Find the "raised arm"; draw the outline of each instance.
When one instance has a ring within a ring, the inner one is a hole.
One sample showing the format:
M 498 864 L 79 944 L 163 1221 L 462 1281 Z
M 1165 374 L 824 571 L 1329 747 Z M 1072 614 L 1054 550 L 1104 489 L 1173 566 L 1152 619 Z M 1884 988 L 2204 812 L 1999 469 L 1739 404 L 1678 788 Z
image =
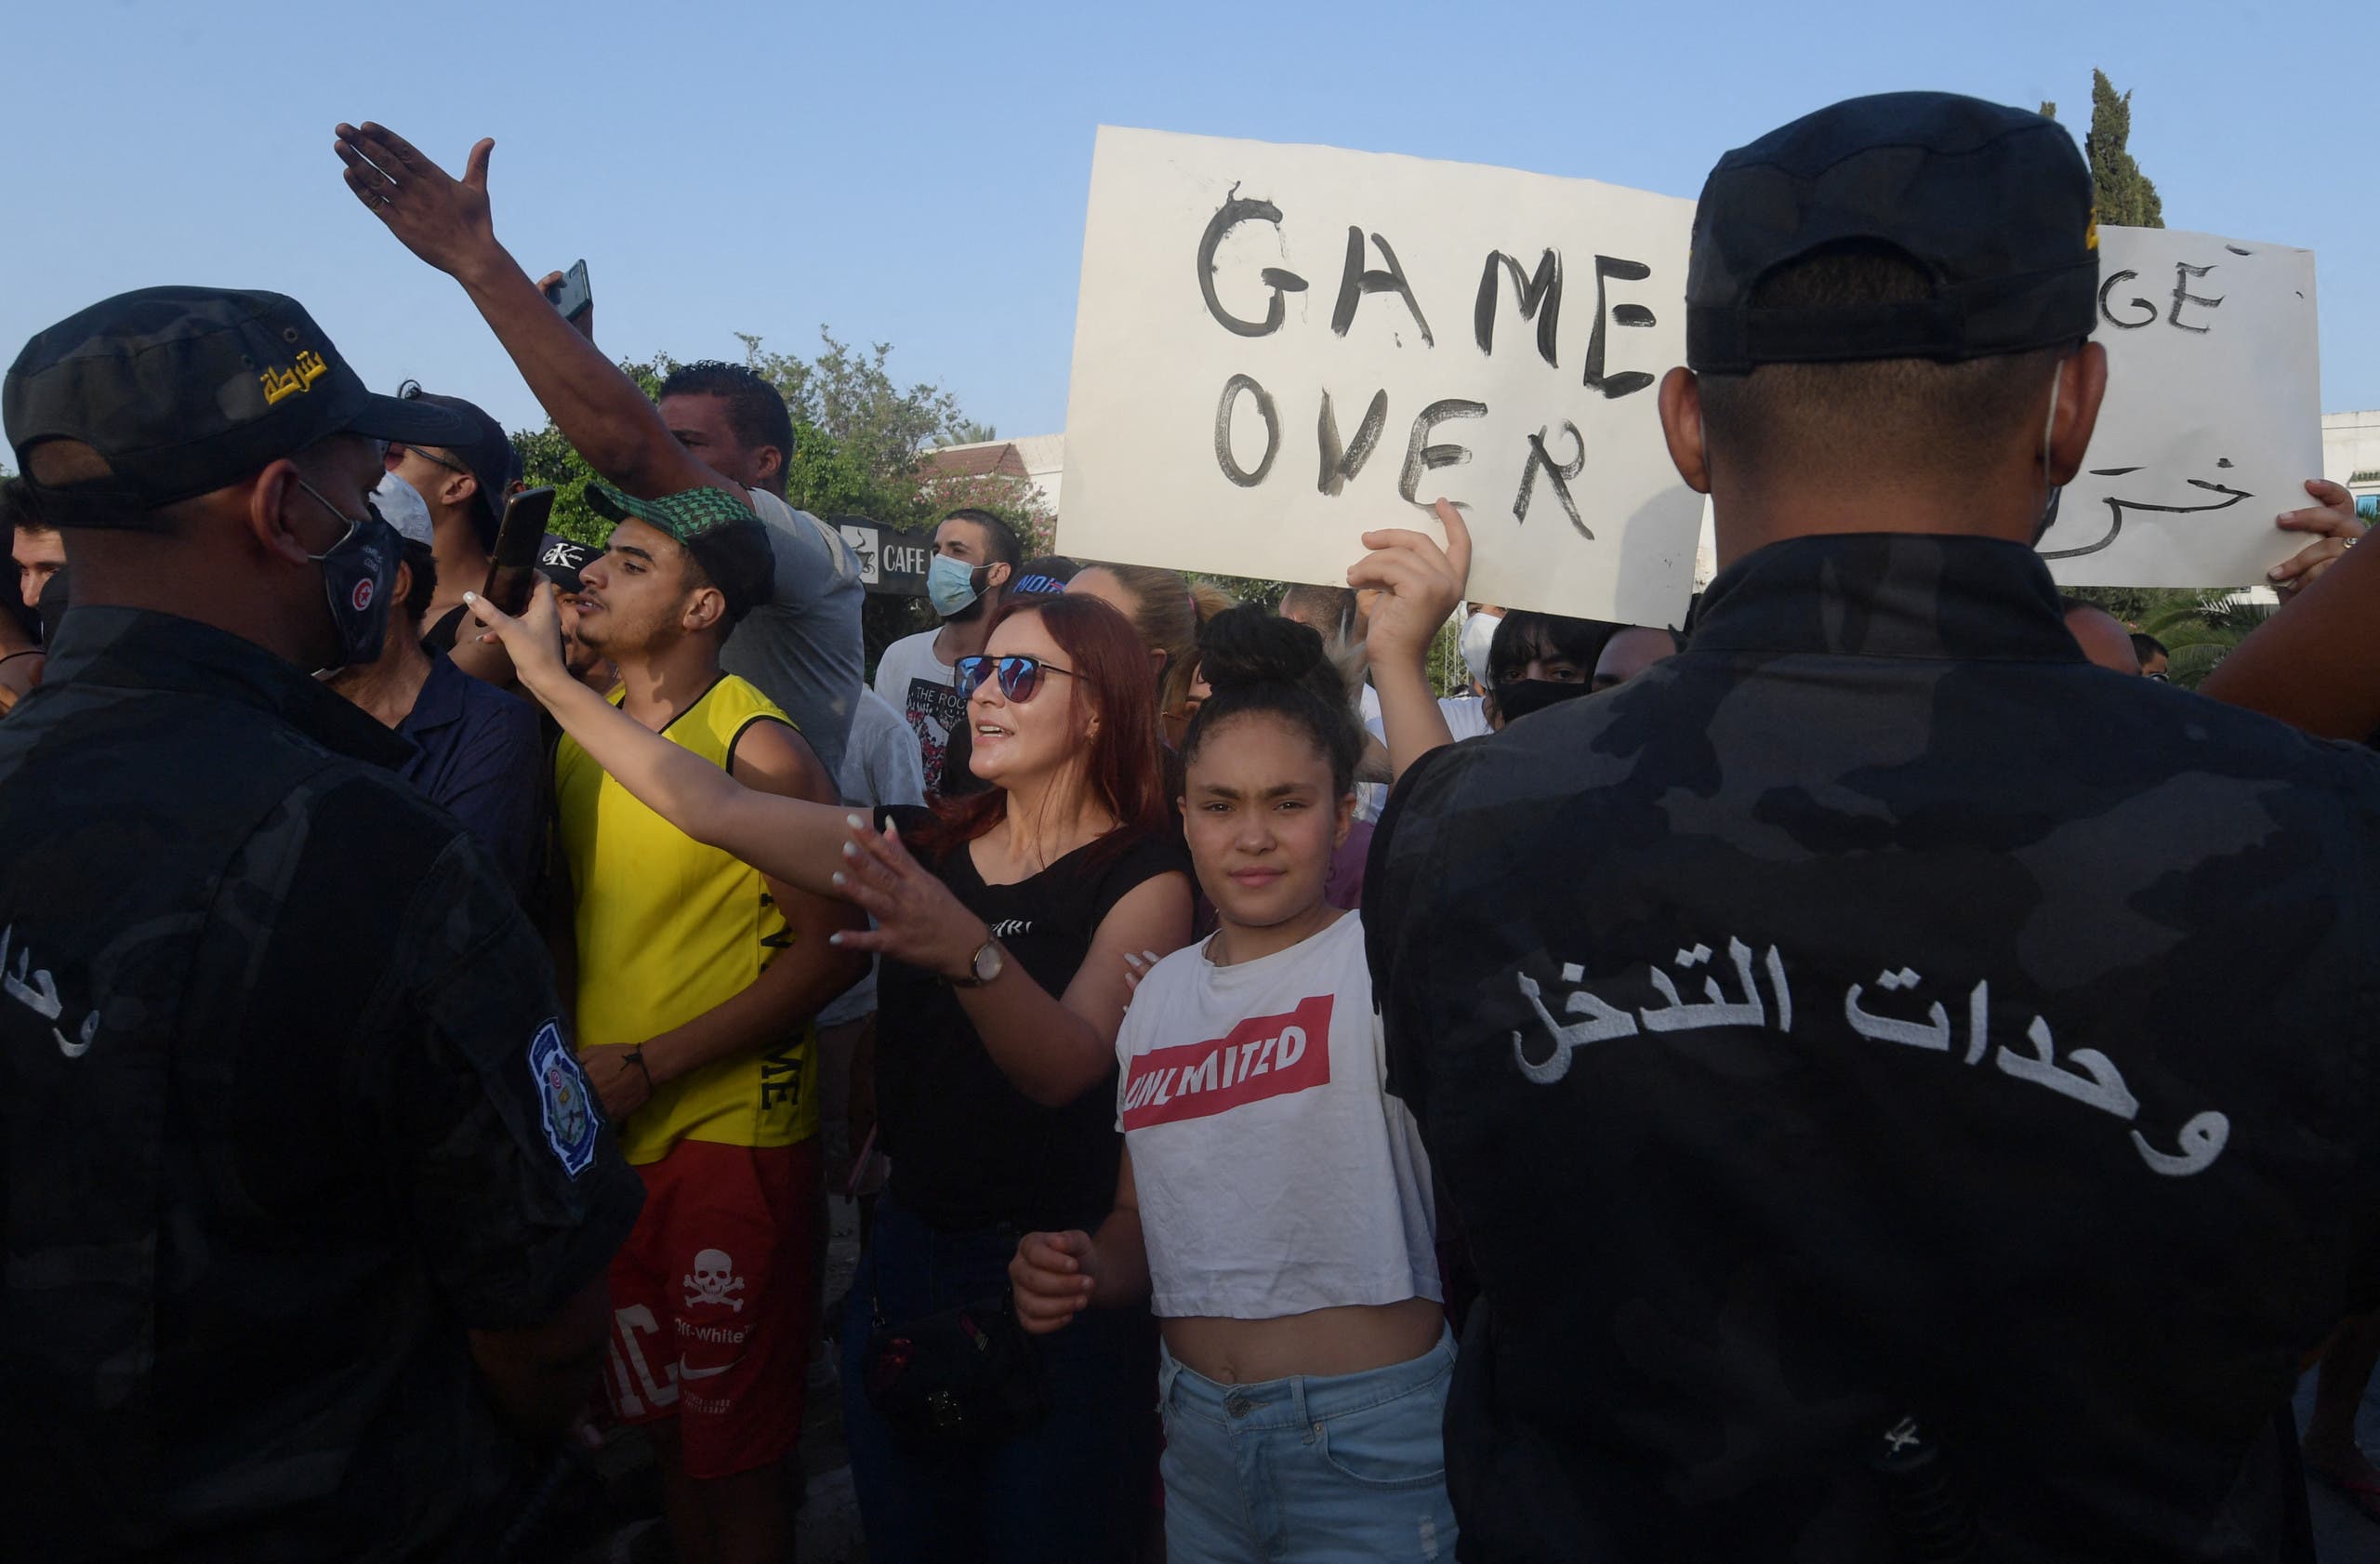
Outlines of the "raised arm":
M 634 497 L 654 497 L 709 484 L 745 497 L 744 488 L 702 464 L 677 441 L 643 392 L 577 328 L 566 321 L 496 238 L 486 184 L 493 139 L 482 139 L 469 151 L 464 178 L 458 181 L 400 136 L 369 121 L 337 126 L 335 148 L 351 192 L 417 257 L 460 282 L 562 434 L 598 473 Z
M 1451 503 L 1441 497 L 1434 509 L 1448 536 L 1445 549 L 1421 533 L 1398 528 L 1367 533 L 1362 541 L 1371 551 L 1347 572 L 1350 586 L 1383 591 L 1371 613 L 1369 635 L 1373 684 L 1380 700 L 1382 729 L 1386 736 L 1391 779 L 1401 775 L 1422 753 L 1452 742 L 1452 735 L 1427 679 L 1426 656 L 1434 639 L 1463 599 L 1472 546 L 1463 518 Z
M 2292 581 L 2275 583 L 2289 598 L 2276 614 L 2230 651 L 2199 686 L 2200 694 L 2266 714 L 2318 736 L 2364 741 L 2380 733 L 2380 664 L 2369 653 L 2372 626 L 2380 620 L 2380 551 L 2348 546 L 2361 537 L 2362 526 L 2346 489 L 2318 479 L 2306 486 L 2326 504 L 2281 518 L 2282 526 L 2322 535 L 2287 564 Z
M 644 727 L 570 675 L 562 658 L 559 608 L 551 581 L 539 579 L 528 609 L 519 618 L 505 615 L 475 593 L 466 595 L 466 604 L 485 633 L 497 636 L 509 653 L 523 689 L 538 700 L 603 771 L 686 835 L 734 855 L 770 877 L 817 895 L 835 895 L 848 816 L 841 808 L 747 788 L 715 765 Z

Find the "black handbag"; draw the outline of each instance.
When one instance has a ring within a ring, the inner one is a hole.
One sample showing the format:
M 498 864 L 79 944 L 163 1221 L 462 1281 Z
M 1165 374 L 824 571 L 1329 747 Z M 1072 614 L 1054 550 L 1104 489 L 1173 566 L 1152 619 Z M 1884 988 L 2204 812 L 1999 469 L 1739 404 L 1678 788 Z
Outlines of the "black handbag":
M 894 1325 L 876 1320 L 866 1345 L 862 1370 L 869 1403 L 906 1446 L 924 1452 L 982 1449 L 1036 1425 L 1049 1412 L 1049 1397 L 1034 1345 L 1014 1317 L 1008 1295 L 1004 1294 Z

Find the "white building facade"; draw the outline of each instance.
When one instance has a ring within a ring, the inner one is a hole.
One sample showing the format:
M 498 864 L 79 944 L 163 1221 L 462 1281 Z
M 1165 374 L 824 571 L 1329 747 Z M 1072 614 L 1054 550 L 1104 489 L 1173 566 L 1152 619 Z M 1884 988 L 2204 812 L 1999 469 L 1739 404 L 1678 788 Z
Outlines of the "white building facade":
M 2324 415 L 2322 421 L 2323 476 L 2346 485 L 2356 497 L 2359 508 L 2368 519 L 2380 520 L 2380 409 Z

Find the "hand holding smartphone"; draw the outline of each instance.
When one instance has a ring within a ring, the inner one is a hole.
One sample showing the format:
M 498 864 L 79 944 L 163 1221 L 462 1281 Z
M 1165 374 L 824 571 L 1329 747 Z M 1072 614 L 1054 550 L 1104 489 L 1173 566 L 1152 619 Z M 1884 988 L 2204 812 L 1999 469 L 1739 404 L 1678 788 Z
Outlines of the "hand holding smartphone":
M 592 299 L 587 262 L 581 258 L 566 272 L 549 277 L 543 285 L 546 294 L 564 318 L 575 323 L 591 309 Z
M 512 495 L 503 513 L 488 575 L 482 594 L 504 613 L 516 616 L 524 610 L 534 591 L 536 571 L 556 492 L 549 486 L 540 486 Z

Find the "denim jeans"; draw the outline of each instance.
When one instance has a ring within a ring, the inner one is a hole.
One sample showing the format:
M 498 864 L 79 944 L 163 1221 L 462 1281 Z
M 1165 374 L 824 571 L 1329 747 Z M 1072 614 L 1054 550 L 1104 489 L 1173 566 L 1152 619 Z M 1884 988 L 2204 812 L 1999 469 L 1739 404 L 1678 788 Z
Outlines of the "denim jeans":
M 1147 1520 L 1156 1462 L 1153 1393 L 1157 1357 L 1155 1322 L 1142 1310 L 1089 1310 L 1060 1332 L 1035 1339 L 1052 1410 L 1039 1426 L 995 1446 L 956 1454 L 919 1454 L 902 1445 L 868 1402 L 862 1363 L 873 1319 L 896 1323 L 1007 1292 L 1007 1266 L 1021 1235 L 1006 1227 L 942 1233 L 887 1197 L 879 1207 L 872 1242 L 862 1259 L 844 1314 L 841 1385 L 844 1431 L 872 1564 L 1115 1564 L 1132 1557 Z
M 1168 1564 L 1342 1564 L 1455 1558 L 1456 1524 L 1445 1484 L 1442 1420 L 1455 1354 L 1450 1333 L 1417 1359 L 1354 1374 L 1328 1377 L 1298 1376 L 1253 1385 L 1220 1385 L 1161 1355 L 1158 1398 L 1168 1439 L 1163 1457 Z

